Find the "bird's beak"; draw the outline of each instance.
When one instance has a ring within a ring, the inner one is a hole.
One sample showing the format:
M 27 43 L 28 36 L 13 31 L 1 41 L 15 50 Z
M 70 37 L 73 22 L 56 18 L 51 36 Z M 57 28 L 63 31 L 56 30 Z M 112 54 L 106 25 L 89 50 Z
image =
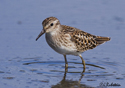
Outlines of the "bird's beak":
M 44 28 L 40 33 L 36 39 L 36 42 L 45 32 Z

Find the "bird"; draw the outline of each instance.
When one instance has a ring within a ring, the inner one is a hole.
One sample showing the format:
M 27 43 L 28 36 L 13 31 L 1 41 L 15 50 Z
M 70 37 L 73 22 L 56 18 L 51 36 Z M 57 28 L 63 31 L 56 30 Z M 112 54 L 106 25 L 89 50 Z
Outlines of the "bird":
M 42 23 L 43 29 L 40 33 L 36 39 L 36 41 L 45 33 L 46 42 L 47 42 L 50 47 L 58 53 L 63 55 L 65 60 L 65 67 L 68 68 L 68 64 L 67 60 L 66 55 L 72 55 L 79 56 L 81 58 L 84 70 L 86 69 L 85 61 L 84 60 L 81 54 L 85 51 L 92 49 L 99 45 L 104 43 L 110 40 L 110 37 L 105 37 L 93 35 L 89 33 L 83 31 L 74 27 L 63 25 L 61 25 L 60 21 L 55 17 L 49 17 L 45 19 Z

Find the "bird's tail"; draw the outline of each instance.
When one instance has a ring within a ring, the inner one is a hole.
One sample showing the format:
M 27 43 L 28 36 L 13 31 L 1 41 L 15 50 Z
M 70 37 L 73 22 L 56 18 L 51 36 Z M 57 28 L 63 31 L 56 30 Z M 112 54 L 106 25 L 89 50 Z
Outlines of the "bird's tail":
M 105 42 L 110 40 L 110 38 L 108 37 L 96 36 L 96 39 L 94 40 L 96 40 L 98 45 L 99 45 Z

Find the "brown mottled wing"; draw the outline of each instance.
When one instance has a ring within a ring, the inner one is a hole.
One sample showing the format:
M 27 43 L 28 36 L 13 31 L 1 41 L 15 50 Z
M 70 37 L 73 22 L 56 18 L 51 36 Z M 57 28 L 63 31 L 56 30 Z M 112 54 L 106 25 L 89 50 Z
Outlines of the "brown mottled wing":
M 104 37 L 92 35 L 83 31 L 73 27 L 62 25 L 63 29 L 63 31 L 62 29 L 63 33 L 67 33 L 70 34 L 71 38 L 71 42 L 72 40 L 76 45 L 78 52 L 83 52 L 89 49 L 92 49 L 101 44 L 105 42 L 110 40 L 110 38 L 108 37 Z
M 71 34 L 71 38 L 73 39 L 70 39 L 74 42 L 75 42 L 78 52 L 82 52 L 88 50 L 88 49 L 92 49 L 101 44 L 111 39 L 107 37 L 104 37 L 92 35 L 90 34 L 80 30 L 77 30 L 72 33 Z
M 78 52 L 82 52 L 88 50 L 88 49 L 92 49 L 96 47 L 98 45 L 96 40 L 95 39 L 96 36 L 90 34 L 83 31 L 74 31 L 71 36 L 72 37 L 72 41 L 75 42 L 75 43 L 77 47 Z

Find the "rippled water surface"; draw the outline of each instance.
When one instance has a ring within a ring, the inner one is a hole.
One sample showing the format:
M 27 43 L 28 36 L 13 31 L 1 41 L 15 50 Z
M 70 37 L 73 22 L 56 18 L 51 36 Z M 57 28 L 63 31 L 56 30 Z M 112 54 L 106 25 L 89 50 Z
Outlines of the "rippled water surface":
M 36 0 L 38 1 L 30 0 L 23 0 L 19 1 L 13 0 L 1 0 L 0 3 L 0 63 L 0 87 L 3 88 L 108 88 L 124 88 L 125 86 L 125 38 L 125 10 L 124 12 L 125 4 L 124 6 L 125 0 L 100 0 L 90 1 L 82 0 L 62 1 L 54 0 L 56 1 L 48 0 Z M 106 42 L 106 43 L 99 46 L 92 50 L 89 50 L 83 53 L 82 55 L 86 63 L 86 69 L 83 73 L 83 66 L 80 57 L 76 56 L 70 56 L 72 55 L 67 56 L 68 64 L 68 69 L 65 69 L 64 57 L 51 49 L 46 42 L 44 35 L 36 42 L 35 40 L 37 36 L 42 29 L 41 23 L 45 18 L 50 16 L 55 16 L 60 20 L 61 24 L 68 25 L 75 27 L 92 34 L 104 36 L 111 37 L 111 41 Z

